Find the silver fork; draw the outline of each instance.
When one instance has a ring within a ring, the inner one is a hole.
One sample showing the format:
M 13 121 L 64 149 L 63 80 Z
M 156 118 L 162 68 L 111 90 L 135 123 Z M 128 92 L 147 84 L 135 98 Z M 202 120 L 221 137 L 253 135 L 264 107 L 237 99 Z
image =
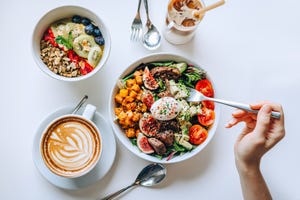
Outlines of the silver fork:
M 255 110 L 251 109 L 249 105 L 235 102 L 231 101 L 224 100 L 213 98 L 208 97 L 204 95 L 200 92 L 192 88 L 188 88 L 190 93 L 189 98 L 188 96 L 187 101 L 192 102 L 199 102 L 205 100 L 214 101 L 214 102 L 223 104 L 229 106 L 237 108 L 251 112 L 256 113 L 258 113 L 258 110 Z M 281 114 L 278 112 L 272 111 L 271 115 L 274 119 L 275 118 L 279 119 Z
M 131 28 L 131 38 L 130 36 L 131 41 L 137 41 L 141 39 L 142 33 L 142 22 L 140 16 L 140 12 L 141 0 L 139 0 L 138 5 L 137 12 L 135 17 L 132 23 Z

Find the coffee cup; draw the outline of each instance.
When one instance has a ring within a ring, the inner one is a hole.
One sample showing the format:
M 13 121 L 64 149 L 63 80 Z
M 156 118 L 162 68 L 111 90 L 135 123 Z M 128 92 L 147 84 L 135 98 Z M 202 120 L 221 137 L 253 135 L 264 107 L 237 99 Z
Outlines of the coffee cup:
M 102 143 L 100 131 L 97 127 L 91 120 L 93 117 L 96 110 L 95 106 L 88 104 L 85 108 L 82 115 L 72 114 L 63 115 L 53 120 L 44 130 L 40 142 L 40 151 L 44 163 L 51 172 L 59 176 L 67 178 L 75 178 L 83 176 L 92 170 L 98 162 L 102 151 Z

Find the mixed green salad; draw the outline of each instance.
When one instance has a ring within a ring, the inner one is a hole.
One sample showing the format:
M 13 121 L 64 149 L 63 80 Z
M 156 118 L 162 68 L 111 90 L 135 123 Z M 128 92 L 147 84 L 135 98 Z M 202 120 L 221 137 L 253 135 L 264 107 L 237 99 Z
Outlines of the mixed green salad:
M 214 108 L 214 103 L 209 101 L 204 101 L 197 103 L 189 103 L 186 99 L 189 95 L 189 88 L 194 88 L 209 97 L 213 97 L 214 91 L 211 82 L 207 79 L 206 72 L 200 68 L 186 62 L 166 61 L 143 63 L 135 68 L 135 70 L 121 80 L 119 84 L 119 90 L 115 96 L 116 107 L 115 109 L 116 119 L 126 135 L 132 142 L 132 144 L 136 146 L 144 153 L 161 158 L 165 158 L 168 160 L 177 155 L 181 155 L 192 150 L 205 141 L 208 135 L 208 131 L 214 122 L 215 117 Z

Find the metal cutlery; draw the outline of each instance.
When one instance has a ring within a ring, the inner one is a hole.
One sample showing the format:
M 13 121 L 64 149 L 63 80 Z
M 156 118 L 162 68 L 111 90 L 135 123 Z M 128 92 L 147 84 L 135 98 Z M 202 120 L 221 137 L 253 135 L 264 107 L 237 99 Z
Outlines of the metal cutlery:
M 187 97 L 187 101 L 192 102 L 199 102 L 205 100 L 213 101 L 217 103 L 223 104 L 229 106 L 237 108 L 251 112 L 256 113 L 258 113 L 258 110 L 255 110 L 251 109 L 249 105 L 241 103 L 230 101 L 213 98 L 205 96 L 200 92 L 192 88 L 188 88 L 190 92 L 190 94 L 188 98 Z M 272 111 L 271 115 L 274 119 L 275 118 L 279 119 L 281 114 L 278 112 Z
M 131 26 L 131 32 L 130 37 L 131 41 L 139 41 L 141 39 L 142 35 L 142 23 L 140 15 L 140 12 L 141 0 L 138 1 L 138 6 L 135 18 L 134 19 Z

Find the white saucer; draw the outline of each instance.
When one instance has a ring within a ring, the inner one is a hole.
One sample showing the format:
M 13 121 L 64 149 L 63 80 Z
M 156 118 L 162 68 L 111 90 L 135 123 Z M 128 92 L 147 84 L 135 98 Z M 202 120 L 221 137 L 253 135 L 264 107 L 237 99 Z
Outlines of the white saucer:
M 39 148 L 39 144 L 41 135 L 46 126 L 54 119 L 62 115 L 68 114 L 72 112 L 73 107 L 63 107 L 52 113 L 45 118 L 40 124 L 37 130 L 34 138 L 33 147 L 33 159 L 36 166 L 39 171 L 49 182 L 58 187 L 65 189 L 76 190 L 87 186 L 103 178 L 107 174 L 111 167 L 114 161 L 116 153 L 116 144 L 114 135 L 111 128 L 107 123 L 103 116 L 97 111 L 94 116 L 92 121 L 96 124 L 100 131 L 102 138 L 103 143 L 103 147 L 102 154 L 98 163 L 92 171 L 85 175 L 81 177 L 77 178 L 65 178 L 54 174 L 47 168 L 42 159 Z M 76 113 L 82 113 L 82 109 L 81 109 Z

